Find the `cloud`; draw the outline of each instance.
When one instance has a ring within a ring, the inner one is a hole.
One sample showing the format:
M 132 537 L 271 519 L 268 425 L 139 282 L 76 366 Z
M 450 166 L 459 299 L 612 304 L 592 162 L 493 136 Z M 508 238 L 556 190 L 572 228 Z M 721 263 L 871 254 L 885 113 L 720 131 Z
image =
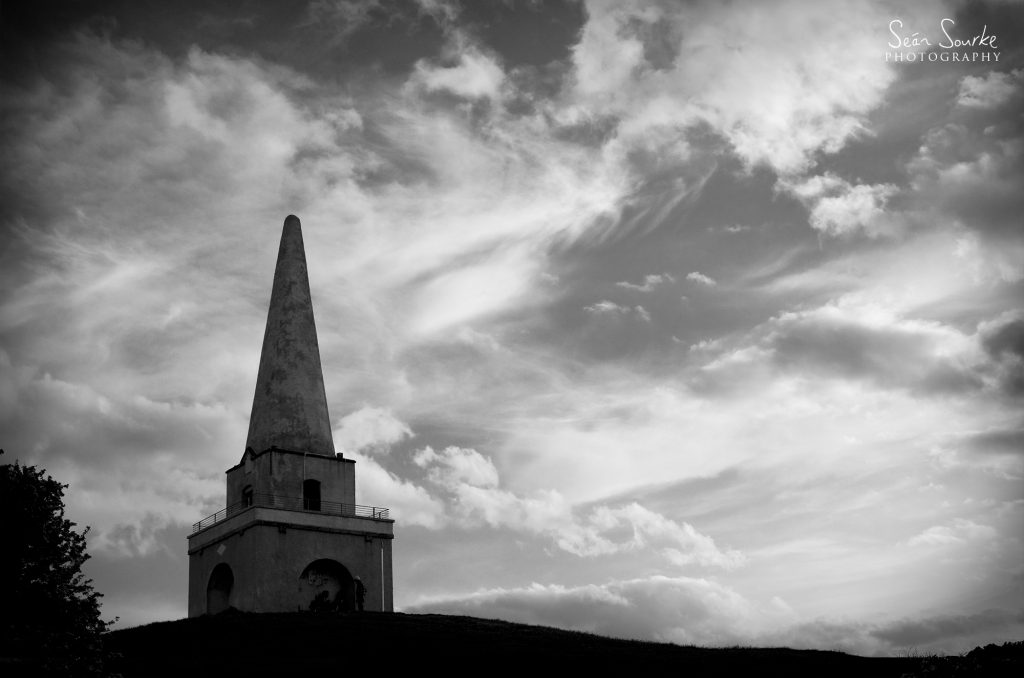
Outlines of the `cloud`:
M 1021 241 L 1018 216 L 1024 204 L 1020 192 L 1016 188 L 1024 178 L 1022 159 L 1024 155 L 1024 129 L 1019 119 L 1006 113 L 1012 106 L 986 100 L 992 107 L 970 106 L 926 131 L 916 154 L 906 164 L 913 200 L 906 210 L 916 222 L 929 226 L 952 223 L 982 238 L 982 245 L 989 243 L 994 246 L 985 254 L 999 270 L 1002 281 L 1014 282 L 1024 277 L 1024 245 Z M 1020 86 L 1017 82 L 1015 91 L 1019 97 Z
M 1024 456 L 1024 428 L 999 428 L 975 433 L 965 436 L 965 441 L 969 450 L 979 454 L 1008 455 L 1013 456 Z
M 372 454 L 387 454 L 390 450 L 390 446 L 412 436 L 413 432 L 408 425 L 395 417 L 389 409 L 369 406 L 364 407 L 347 415 L 340 420 L 332 433 L 336 447 L 343 452 L 357 452 L 366 451 Z
M 458 51 L 455 64 L 450 66 L 430 65 L 423 61 L 418 62 L 411 81 L 429 91 L 443 91 L 468 99 L 499 98 L 505 75 L 499 64 L 492 58 L 473 48 L 465 48 Z
M 991 71 L 983 76 L 965 76 L 961 81 L 957 101 L 958 105 L 969 108 L 994 108 L 1003 105 L 1019 94 L 1021 82 L 1024 81 L 1024 69 L 1017 69 L 1010 72 Z
M 76 496 L 112 491 L 119 478 L 139 473 L 126 500 L 88 506 L 80 519 L 104 530 L 143 530 L 148 511 L 167 518 L 200 517 L 224 500 L 220 472 L 238 460 L 259 346 L 239 336 L 260 336 L 280 217 L 301 204 L 307 248 L 330 397 L 352 388 L 375 402 L 397 402 L 410 385 L 389 361 L 423 336 L 537 300 L 532 291 L 541 269 L 533 256 L 535 243 L 582 235 L 598 213 L 614 209 L 617 191 L 590 170 L 590 152 L 564 145 L 566 164 L 556 160 L 551 139 L 513 123 L 501 143 L 476 137 L 471 125 L 444 111 L 423 111 L 414 92 L 375 92 L 362 112 L 297 72 L 269 63 L 192 48 L 175 60 L 135 42 L 116 42 L 87 32 L 54 46 L 64 65 L 4 100 L 5 112 L 20 132 L 4 142 L 9 156 L 33 182 L 4 205 L 2 220 L 10 238 L 2 256 L 5 293 L 0 315 L 4 346 L 0 396 L 6 404 L 3 424 L 9 452 L 40 461 L 76 479 Z M 341 421 L 338 441 L 344 446 L 388 445 L 408 434 L 388 412 L 370 408 Z M 135 464 L 140 450 L 174 459 L 195 491 L 175 503 L 153 502 L 151 494 L 167 480 L 163 463 Z M 366 143 L 363 113 L 373 118 L 375 139 Z M 332 369 L 331 354 L 351 357 L 344 369 Z M 602 206 L 588 215 L 586 193 Z M 112 466 L 124 469 L 106 479 L 99 470 Z M 316 294 L 317 290 L 341 289 L 344 295 Z M 363 360 L 372 369 L 349 370 Z
M 1003 609 L 990 609 L 974 614 L 950 615 L 941 615 L 916 619 L 904 619 L 890 623 L 873 630 L 871 635 L 887 642 L 894 646 L 915 647 L 934 645 L 941 642 L 965 638 L 974 639 L 990 639 L 995 635 L 1004 637 L 1013 632 L 1008 630 L 1020 626 L 1024 621 L 1020 615 Z
M 375 458 L 356 453 L 349 456 L 357 461 L 357 503 L 365 505 L 377 505 L 386 504 L 391 518 L 406 526 L 419 526 L 429 529 L 440 529 L 448 523 L 448 513 L 447 508 L 442 501 L 434 496 L 425 487 L 401 478 L 382 467 Z
M 475 450 L 450 446 L 438 453 L 430 447 L 423 448 L 413 456 L 414 463 L 421 468 L 430 468 L 429 480 L 448 489 L 457 489 L 462 483 L 481 488 L 495 488 L 498 484 L 498 473 L 493 463 Z
M 881 103 L 884 91 L 895 75 L 877 56 L 877 27 L 886 25 L 889 9 L 879 4 L 843 5 L 844 23 L 833 21 L 838 9 L 831 3 L 817 3 L 811 8 L 795 3 L 775 3 L 757 7 L 708 3 L 635 2 L 590 2 L 586 5 L 588 20 L 573 51 L 575 102 L 581 107 L 619 116 L 619 140 L 630 145 L 668 130 L 707 124 L 729 141 L 733 150 L 748 166 L 763 164 L 790 175 L 812 167 L 816 153 L 837 151 L 850 139 L 864 132 L 864 115 Z M 832 48 L 842 43 L 841 53 Z
M 980 389 L 984 382 L 979 369 L 981 364 L 972 337 L 938 323 L 893 317 L 882 308 L 835 304 L 808 311 L 784 313 L 767 324 L 764 344 L 774 362 L 781 366 L 809 369 L 821 376 L 866 378 L 887 386 L 912 388 L 918 391 L 936 393 Z
M 343 43 L 359 30 L 373 21 L 373 13 L 385 10 L 382 0 L 314 0 L 306 5 L 304 18 L 297 24 L 297 28 L 310 29 L 320 29 L 332 44 Z
M 642 284 L 636 284 L 625 281 L 616 282 L 615 285 L 627 289 L 645 293 L 651 292 L 660 285 L 672 282 L 675 280 L 670 274 L 650 274 L 645 276 L 644 280 Z
M 984 322 L 979 327 L 982 347 L 996 363 L 997 378 L 1005 391 L 1011 395 L 1018 396 L 1024 394 L 1024 314 L 1014 311 L 1003 313 L 999 318 Z
M 612 581 L 602 585 L 567 586 L 534 584 L 528 587 L 507 589 L 484 589 L 469 595 L 425 602 L 406 608 L 407 612 L 460 614 L 503 619 L 531 624 L 541 624 L 623 638 L 651 640 L 684 644 L 723 645 L 735 644 L 747 639 L 761 627 L 768 627 L 787 618 L 789 613 L 782 604 L 759 606 L 728 587 L 706 579 L 654 576 L 656 577 Z
M 862 381 L 883 389 L 906 389 L 918 394 L 941 396 L 952 394 L 1015 394 L 1020 368 L 1016 354 L 992 350 L 992 337 L 1011 336 L 1016 325 L 1012 314 L 980 323 L 975 331 L 937 321 L 917 319 L 902 312 L 898 289 L 878 279 L 880 297 L 871 288 L 845 295 L 816 308 L 781 313 L 743 334 L 695 345 L 690 355 L 701 362 L 700 371 L 709 381 L 696 381 L 703 388 L 726 387 L 754 379 L 769 381 L 784 374 L 820 383 Z M 948 279 L 949 269 L 936 271 Z
M 702 273 L 695 271 L 686 274 L 686 279 L 699 283 L 706 286 L 712 287 L 717 285 L 716 281 L 710 277 Z
M 188 586 L 188 557 L 183 546 L 192 525 L 173 523 L 162 527 L 146 524 L 140 531 L 133 525 L 125 527 L 115 548 L 99 548 L 99 544 L 90 539 L 89 550 L 91 557 L 83 566 L 84 573 L 94 581 L 94 589 L 102 593 L 102 614 L 105 619 L 119 618 L 117 626 L 123 627 L 184 618 L 187 614 L 187 596 L 183 595 Z M 125 557 L 124 549 L 131 552 L 131 556 Z
M 561 549 L 581 557 L 592 557 L 650 550 L 660 553 L 667 561 L 677 566 L 693 565 L 733 569 L 744 564 L 744 556 L 738 551 L 720 549 L 711 538 L 699 532 L 687 523 L 679 523 L 633 502 L 619 506 L 598 505 L 588 509 L 575 509 L 555 490 L 538 491 L 528 496 L 521 496 L 500 487 L 499 475 L 492 461 L 474 449 L 450 446 L 439 452 L 430 447 L 422 448 L 413 455 L 414 464 L 427 472 L 426 480 L 447 504 L 446 514 L 464 528 L 470 529 L 484 525 L 494 528 L 505 528 L 549 538 Z
M 223 479 L 219 474 L 208 474 L 196 469 L 197 462 L 208 454 L 207 445 L 222 449 L 215 456 L 225 468 L 238 460 L 230 442 L 244 439 L 244 430 L 229 418 L 222 403 L 162 401 L 120 391 L 118 379 L 94 385 L 65 381 L 12 363 L 9 356 L 0 349 L 0 397 L 5 406 L 0 413 L 0 427 L 8 456 L 39 465 L 57 478 L 74 486 L 66 501 L 77 522 L 92 526 L 91 540 L 98 548 L 111 550 L 128 557 L 150 554 L 153 546 L 152 533 L 171 524 L 195 521 L 216 509 L 212 497 L 223 494 Z
M 677 523 L 634 502 L 620 507 L 597 506 L 588 516 L 582 530 L 577 530 L 562 537 L 560 545 L 567 550 L 582 555 L 587 555 L 624 550 L 634 550 L 657 544 L 662 546 L 662 554 L 673 564 L 679 566 L 695 564 L 733 569 L 745 563 L 742 553 L 732 550 L 723 552 L 717 547 L 712 539 L 698 532 L 688 523 Z M 628 527 L 632 532 L 632 539 L 617 543 L 610 541 L 605 535 L 614 533 L 624 527 Z
M 993 527 L 986 525 L 981 525 L 969 520 L 958 518 L 948 525 L 939 525 L 930 527 L 907 541 L 908 545 L 912 547 L 921 546 L 938 546 L 961 545 L 969 541 L 987 541 L 997 537 L 997 532 Z
M 613 315 L 620 314 L 628 314 L 631 309 L 627 306 L 621 306 L 613 302 L 607 300 L 603 300 L 584 308 L 586 312 L 596 315 L 607 314 Z
M 101 552 L 111 553 L 123 558 L 137 558 L 152 555 L 159 550 L 172 557 L 176 555 L 168 544 L 162 541 L 161 534 L 169 528 L 177 526 L 181 523 L 172 523 L 164 516 L 153 513 L 146 513 L 138 523 L 120 523 L 100 533 L 91 541 L 90 546 L 94 553 Z
M 123 27 L 126 41 L 84 33 L 46 45 L 48 60 L 12 84 L 0 105 L 7 128 L 0 224 L 8 238 L 0 254 L 0 433 L 9 454 L 40 461 L 71 487 L 68 503 L 108 573 L 177 572 L 183 590 L 185 524 L 223 507 L 223 470 L 241 455 L 281 218 L 292 211 L 302 216 L 329 403 L 369 403 L 337 422 L 336 442 L 357 464 L 359 502 L 388 505 L 406 530 L 407 555 L 395 563 L 400 605 L 449 576 L 466 590 L 485 584 L 493 604 L 551 611 L 523 613 L 572 622 L 614 627 L 614 600 L 631 611 L 621 631 L 724 642 L 887 650 L 876 620 L 897 610 L 913 622 L 923 599 L 936 611 L 996 598 L 1015 570 L 991 554 L 1009 552 L 1021 520 L 1004 501 L 1016 488 L 1022 350 L 1014 282 L 1021 279 L 1020 126 L 1001 76 L 917 80 L 877 57 L 888 5 L 778 2 L 761 6 L 636 1 L 591 4 L 567 60 L 530 70 L 483 42 L 484 26 L 463 26 L 455 3 L 419 3 L 432 37 L 401 35 L 408 70 L 350 65 L 321 79 L 276 64 L 282 49 L 315 55 L 320 45 L 265 43 L 217 48 L 202 33 L 167 55 Z M 377 30 L 392 3 L 322 3 L 325 30 L 301 29 L 303 41 Z M 696 295 L 684 308 L 665 289 L 677 269 L 695 289 L 715 282 L 695 267 L 728 281 L 729 294 Z M 441 537 L 452 550 L 486 561 L 501 542 L 501 591 L 465 558 L 429 555 Z M 578 350 L 580 332 L 621 343 L 612 359 Z M 117 601 L 165 611 L 137 585 Z M 788 601 L 753 602 L 746 592 L 775 590 Z M 524 603 L 530 578 L 554 582 Z M 864 611 L 856 621 L 827 616 L 844 608 Z M 716 581 L 675 577 L 714 568 Z M 742 238 L 726 225 L 759 224 Z M 941 5 L 905 11 L 942 15 Z
M 898 192 L 894 184 L 853 185 L 832 173 L 821 175 L 798 180 L 780 179 L 779 186 L 796 197 L 810 209 L 810 223 L 813 228 L 828 235 L 841 236 L 860 231 L 869 236 L 890 235 L 898 227 L 894 221 L 886 218 L 885 208 L 888 200 Z
M 970 614 L 909 617 L 881 624 L 822 617 L 806 622 L 783 600 L 775 596 L 763 602 L 753 600 L 731 587 L 707 579 L 655 576 L 572 586 L 533 584 L 524 587 L 482 589 L 470 594 L 429 599 L 405 608 L 405 612 L 468 615 L 550 626 L 622 638 L 717 647 L 738 645 L 759 647 L 826 648 L 863 655 L 891 655 L 912 648 L 919 651 L 957 652 L 997 637 L 999 643 L 1017 638 L 1024 622 L 1019 613 L 997 608 Z
M 643 305 L 638 305 L 631 307 L 617 304 L 611 301 L 603 300 L 594 304 L 584 307 L 584 311 L 594 316 L 601 317 L 624 317 L 633 314 L 642 321 L 649 324 L 652 320 L 650 312 Z

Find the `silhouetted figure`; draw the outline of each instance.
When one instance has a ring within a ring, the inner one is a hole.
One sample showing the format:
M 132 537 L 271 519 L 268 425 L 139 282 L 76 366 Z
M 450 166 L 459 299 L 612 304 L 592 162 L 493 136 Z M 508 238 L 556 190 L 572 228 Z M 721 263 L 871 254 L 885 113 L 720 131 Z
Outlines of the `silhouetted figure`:
M 309 606 L 309 610 L 312 612 L 324 612 L 330 610 L 331 604 L 328 591 L 320 591 L 312 600 Z
M 366 588 L 359 577 L 355 577 L 354 581 L 355 591 L 356 609 L 360 612 L 364 610 L 364 603 L 366 591 Z

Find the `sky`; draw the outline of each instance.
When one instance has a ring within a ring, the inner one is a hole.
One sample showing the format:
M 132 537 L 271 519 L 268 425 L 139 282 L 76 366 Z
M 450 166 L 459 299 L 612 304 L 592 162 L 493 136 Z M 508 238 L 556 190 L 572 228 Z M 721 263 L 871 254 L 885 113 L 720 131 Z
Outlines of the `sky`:
M 283 217 L 301 217 L 335 447 L 356 462 L 358 503 L 389 507 L 395 522 L 395 605 L 400 611 L 466 614 L 675 643 L 837 649 L 864 655 L 951 651 L 1024 638 L 1024 106 L 1024 5 L 1017 2 L 762 2 L 339 0 L 300 2 L 81 2 L 0 8 L 0 439 L 5 461 L 37 464 L 65 484 L 68 516 L 90 529 L 88 573 L 120 627 L 187 615 L 187 537 L 193 522 L 224 507 L 224 473 L 243 452 Z

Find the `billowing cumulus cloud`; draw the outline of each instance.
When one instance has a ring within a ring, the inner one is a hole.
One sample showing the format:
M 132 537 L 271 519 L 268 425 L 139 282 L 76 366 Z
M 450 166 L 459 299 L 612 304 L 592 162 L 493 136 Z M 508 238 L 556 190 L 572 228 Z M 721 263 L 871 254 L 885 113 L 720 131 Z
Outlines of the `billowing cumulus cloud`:
M 386 503 L 392 517 L 401 521 L 403 525 L 418 526 L 434 529 L 442 527 L 448 520 L 446 507 L 443 502 L 431 494 L 426 488 L 411 481 L 401 478 L 384 468 L 372 457 L 354 454 L 350 456 L 357 461 L 357 502 L 363 505 L 381 505 Z
M 693 271 L 686 274 L 686 279 L 710 287 L 717 285 L 717 282 L 709 276 L 697 271 Z
M 498 484 L 498 473 L 492 462 L 475 450 L 459 448 L 453 446 L 445 449 L 439 453 L 428 447 L 424 448 L 416 453 L 413 459 L 417 466 L 430 469 L 429 477 L 431 481 L 449 489 L 453 489 L 464 483 L 473 486 L 483 488 L 495 488 Z
M 1020 84 L 1024 76 L 1024 70 L 1019 69 L 1009 72 L 993 71 L 981 76 L 965 76 L 961 82 L 957 102 L 960 106 L 975 108 L 990 108 L 1002 105 L 1020 94 Z
M 439 452 L 428 446 L 414 453 L 413 462 L 427 472 L 426 482 L 448 501 L 447 515 L 463 527 L 472 528 L 482 526 L 501 527 L 548 537 L 560 548 L 577 556 L 590 557 L 637 551 L 659 553 L 669 562 L 678 566 L 693 564 L 730 569 L 743 565 L 743 555 L 735 550 L 721 550 L 711 538 L 699 532 L 687 523 L 679 523 L 635 503 L 616 506 L 601 505 L 576 509 L 555 490 L 538 491 L 529 496 L 521 496 L 500 487 L 499 475 L 492 461 L 475 450 L 451 446 Z
M 832 173 L 810 177 L 794 183 L 781 182 L 783 189 L 793 194 L 810 209 L 810 226 L 828 235 L 846 235 L 858 231 L 874 236 L 888 233 L 894 228 L 885 211 L 886 203 L 896 192 L 896 186 L 889 184 L 853 185 Z
M 879 54 L 874 33 L 850 31 L 847 26 L 886 25 L 888 13 L 884 7 L 865 4 L 843 10 L 850 13 L 842 27 L 834 19 L 836 9 L 829 3 L 817 3 L 812 7 L 777 2 L 769 6 L 658 3 L 641 0 L 625 3 L 597 1 L 587 3 L 588 21 L 573 52 L 576 97 L 583 110 L 610 112 L 621 117 L 620 134 L 626 143 L 699 123 L 708 124 L 728 140 L 737 154 L 750 166 L 763 163 L 785 173 L 797 173 L 811 166 L 818 151 L 833 152 L 864 129 L 864 115 L 878 105 L 894 74 L 881 59 L 848 58 L 858 54 Z M 671 151 L 686 155 L 686 143 L 677 143 Z M 842 59 L 833 49 L 843 43 Z
M 412 436 L 412 430 L 388 409 L 366 406 L 341 418 L 333 433 L 335 446 L 340 450 L 350 450 L 354 452 L 367 451 L 374 453 L 387 453 L 391 445 Z
M 498 98 L 504 77 L 504 73 L 499 65 L 491 58 L 473 49 L 459 51 L 456 64 L 449 66 L 442 65 L 434 66 L 419 62 L 413 81 L 429 91 L 444 91 L 462 97 L 471 99 Z

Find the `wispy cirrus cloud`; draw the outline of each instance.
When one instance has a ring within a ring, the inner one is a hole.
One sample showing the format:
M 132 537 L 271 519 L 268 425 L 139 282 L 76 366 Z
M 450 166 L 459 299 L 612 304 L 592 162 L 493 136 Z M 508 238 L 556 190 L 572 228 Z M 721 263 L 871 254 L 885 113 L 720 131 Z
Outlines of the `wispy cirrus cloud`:
M 675 282 L 675 278 L 668 274 L 647 274 L 644 278 L 643 282 L 638 284 L 625 281 L 615 282 L 616 286 L 635 291 L 646 293 L 651 291 L 664 284 Z

